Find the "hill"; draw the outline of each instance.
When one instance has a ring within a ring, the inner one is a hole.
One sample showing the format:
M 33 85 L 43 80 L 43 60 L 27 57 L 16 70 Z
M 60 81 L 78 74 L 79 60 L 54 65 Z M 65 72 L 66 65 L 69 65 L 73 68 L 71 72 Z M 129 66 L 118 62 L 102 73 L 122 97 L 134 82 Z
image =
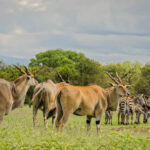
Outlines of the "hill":
M 23 58 L 12 57 L 6 56 L 0 56 L 0 61 L 1 61 L 6 64 L 9 65 L 14 64 L 27 65 L 29 64 L 29 59 Z

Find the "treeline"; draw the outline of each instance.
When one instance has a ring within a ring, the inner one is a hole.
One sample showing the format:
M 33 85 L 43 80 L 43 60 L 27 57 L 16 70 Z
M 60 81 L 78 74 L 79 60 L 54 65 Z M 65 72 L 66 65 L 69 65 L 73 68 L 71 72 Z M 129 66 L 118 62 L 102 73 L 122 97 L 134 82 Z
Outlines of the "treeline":
M 33 57 L 30 61 L 29 66 L 29 70 L 34 74 L 36 79 L 40 82 L 43 82 L 48 80 L 49 79 L 53 80 L 55 82 L 60 82 L 60 80 L 58 76 L 57 71 L 61 74 L 64 80 L 69 83 L 75 85 L 87 85 L 93 83 L 97 84 L 103 87 L 103 88 L 107 88 L 109 86 L 108 82 L 112 82 L 107 76 L 105 72 L 109 72 L 111 75 L 115 75 L 115 72 L 118 72 L 119 75 L 123 81 L 127 84 L 131 85 L 130 93 L 134 94 L 138 94 L 142 93 L 148 95 L 150 95 L 150 63 L 147 64 L 143 66 L 140 63 L 136 62 L 137 63 L 125 62 L 121 63 L 104 65 L 96 61 L 90 59 L 86 57 L 83 53 L 79 53 L 72 51 L 65 51 L 61 49 L 57 49 L 55 50 L 50 50 L 37 54 L 34 59 Z M 0 62 L 0 78 L 3 78 L 10 81 L 15 80 L 20 74 L 20 72 L 13 67 L 14 66 L 8 65 L 8 66 Z M 26 104 L 31 99 L 33 89 L 30 89 L 27 97 Z

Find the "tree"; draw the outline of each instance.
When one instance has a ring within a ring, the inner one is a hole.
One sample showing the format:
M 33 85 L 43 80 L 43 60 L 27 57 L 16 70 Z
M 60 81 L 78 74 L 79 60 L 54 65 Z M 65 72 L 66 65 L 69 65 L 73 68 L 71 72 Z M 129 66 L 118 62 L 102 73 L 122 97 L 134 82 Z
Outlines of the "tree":
M 96 63 L 87 58 L 84 54 L 75 52 L 73 51 L 65 51 L 61 49 L 58 49 L 54 50 L 49 50 L 45 52 L 40 52 L 42 53 L 37 54 L 35 59 L 31 59 L 31 61 L 29 65 L 31 67 L 35 66 L 39 66 L 43 67 L 46 66 L 52 68 L 56 71 L 56 70 L 60 72 L 60 73 L 64 79 L 65 80 L 73 84 L 78 84 L 85 85 L 89 83 L 91 79 L 91 83 L 92 81 L 92 77 L 95 81 L 94 77 L 96 73 L 95 74 L 95 69 L 97 69 L 98 63 Z M 84 70 L 84 74 L 83 71 L 81 69 L 82 67 Z M 57 79 L 56 75 L 55 74 L 55 79 Z M 84 76 L 85 78 L 83 82 L 83 80 Z M 81 79 L 82 81 L 79 80 Z M 40 81 L 42 81 L 41 79 Z
M 138 81 L 135 87 L 135 89 L 137 92 L 138 93 L 142 93 L 148 95 L 150 95 L 150 63 L 147 64 L 142 68 L 141 73 L 140 79 Z
M 131 86 L 130 90 L 131 94 L 137 93 L 137 91 L 135 91 L 135 87 L 137 82 L 139 79 L 141 72 L 142 65 L 141 64 L 137 62 L 136 63 L 126 62 L 122 62 L 124 63 L 111 64 L 104 66 L 104 71 L 110 72 L 109 73 L 113 76 L 115 76 L 115 74 L 117 71 L 123 82 L 125 82 L 127 84 L 131 85 Z M 109 78 L 108 80 L 110 80 Z
M 6 80 L 11 81 L 16 80 L 14 79 L 19 78 L 17 77 L 21 75 L 19 71 L 17 69 L 10 65 L 6 66 L 4 66 L 2 70 L 1 72 L 0 70 L 0 78 L 2 78 Z
M 57 72 L 61 74 L 63 79 L 71 84 L 76 85 L 80 85 L 97 84 L 104 88 L 106 88 L 109 86 L 108 82 L 112 82 L 105 72 L 109 72 L 112 76 L 114 76 L 117 71 L 119 75 L 124 83 L 132 85 L 130 90 L 131 94 L 136 94 L 141 93 L 145 94 L 150 95 L 150 64 L 147 64 L 144 66 L 137 62 L 136 63 L 126 62 L 114 64 L 103 65 L 98 62 L 95 61 L 88 58 L 82 53 L 78 53 L 74 51 L 69 51 L 71 50 L 66 51 L 61 49 L 57 49 L 55 50 L 49 50 L 44 52 L 38 53 L 35 57 L 30 60 L 29 69 L 34 75 L 36 79 L 40 82 L 42 82 L 46 81 L 50 79 L 55 82 L 61 82 Z M 5 65 L 1 60 L 0 62 L 0 78 L 3 78 L 9 81 L 13 81 L 21 75 L 20 72 L 10 65 Z M 27 92 L 26 102 L 27 104 L 30 100 L 33 92 L 33 88 L 29 88 L 31 89 Z M 22 67 L 24 70 L 23 66 Z
M 4 69 L 5 65 L 1 60 L 0 63 L 0 71 Z
M 43 52 L 40 53 L 35 56 L 35 60 L 33 57 L 30 61 L 31 61 L 29 65 L 29 66 L 33 67 L 31 66 L 46 66 L 54 68 L 61 67 L 65 65 L 66 64 L 70 64 L 75 65 L 80 59 L 85 58 L 84 54 L 75 52 L 73 51 L 65 51 L 61 49 L 57 49 L 55 50 L 50 50 Z

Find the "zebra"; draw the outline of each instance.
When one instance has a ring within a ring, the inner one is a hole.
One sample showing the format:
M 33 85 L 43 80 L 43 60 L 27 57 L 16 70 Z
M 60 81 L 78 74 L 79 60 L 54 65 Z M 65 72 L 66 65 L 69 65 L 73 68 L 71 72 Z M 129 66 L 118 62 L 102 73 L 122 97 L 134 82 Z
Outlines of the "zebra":
M 145 104 L 144 109 L 145 114 L 143 119 L 143 123 L 147 123 L 148 121 L 149 116 L 150 112 L 149 114 L 150 110 L 150 96 L 146 96 L 144 95 Z
M 127 113 L 127 124 L 129 124 L 129 117 L 131 114 L 131 124 L 133 124 L 133 117 L 136 107 L 134 101 L 134 96 L 130 96 L 132 97 L 128 97 L 126 98 L 129 109 L 129 111 Z
M 135 123 L 138 122 L 139 122 L 140 115 L 143 114 L 145 119 L 146 118 L 147 118 L 145 115 L 145 110 L 144 112 L 145 108 L 144 110 L 145 102 L 143 96 L 143 94 L 140 94 L 142 95 L 128 97 L 127 99 L 129 106 L 129 113 L 127 118 L 129 118 L 130 114 L 131 116 L 131 124 L 133 124 L 133 116 L 135 112 L 136 114 L 136 119 Z M 143 121 L 144 123 L 144 120 Z
M 145 97 L 142 93 L 141 95 L 135 97 L 134 100 L 135 105 L 139 106 L 137 107 L 139 108 L 135 110 L 136 116 L 135 124 L 140 124 L 140 115 L 143 114 L 144 115 L 143 119 L 143 123 L 146 123 L 147 121 L 147 114 L 148 110 L 146 104 Z
M 150 110 L 148 113 L 147 120 L 150 118 Z
M 126 124 L 128 124 L 128 115 L 126 114 L 129 114 L 129 106 L 128 102 L 126 98 L 122 98 L 119 103 L 118 119 L 118 124 L 120 124 L 120 115 L 121 117 L 121 124 L 125 124 L 125 120 L 126 120 Z
M 144 107 L 145 103 L 144 98 L 143 100 L 143 95 L 142 95 L 135 97 L 134 101 L 135 103 L 136 104 L 142 106 L 140 107 Z M 136 113 L 136 117 L 135 124 L 139 124 L 140 122 L 140 118 L 141 112 L 137 110 Z
M 132 96 L 130 97 L 126 97 L 122 98 L 119 105 L 118 120 L 118 124 L 120 124 L 120 113 L 121 115 L 121 124 L 125 124 L 128 125 L 129 123 L 129 117 L 131 114 L 131 124 L 133 124 L 133 118 L 135 112 L 136 114 L 136 119 L 135 123 L 138 120 L 139 121 L 138 119 L 140 114 L 145 114 L 143 110 L 142 104 L 140 103 L 142 103 L 142 99 L 139 99 L 142 97 L 136 96 Z M 125 122 L 126 119 L 126 124 Z
M 112 126 L 112 119 L 113 111 L 107 110 L 105 112 L 105 124 L 111 124 Z

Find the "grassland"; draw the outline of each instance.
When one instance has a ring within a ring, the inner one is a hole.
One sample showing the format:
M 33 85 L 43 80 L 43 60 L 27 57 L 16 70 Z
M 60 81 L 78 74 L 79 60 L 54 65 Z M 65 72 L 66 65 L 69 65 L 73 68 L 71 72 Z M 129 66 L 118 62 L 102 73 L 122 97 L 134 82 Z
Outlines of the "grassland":
M 75 150 L 73 149 L 80 150 L 138 150 L 150 150 L 150 124 L 131 125 L 125 126 L 117 125 L 117 113 L 113 117 L 113 126 L 109 125 L 104 125 L 104 119 L 101 126 L 101 131 L 100 136 L 96 134 L 95 124 L 95 120 L 93 118 L 91 131 L 88 134 L 86 131 L 85 117 L 72 116 L 67 124 L 64 132 L 62 133 L 57 132 L 55 129 L 53 130 L 50 128 L 46 130 L 43 125 L 43 120 L 42 113 L 39 111 L 37 118 L 37 124 L 36 128 L 33 128 L 32 121 L 32 110 L 25 106 L 25 107 L 17 109 L 12 112 L 7 116 L 5 118 L 4 124 L 0 128 L 0 150 Z M 48 124 L 51 125 L 50 119 Z

